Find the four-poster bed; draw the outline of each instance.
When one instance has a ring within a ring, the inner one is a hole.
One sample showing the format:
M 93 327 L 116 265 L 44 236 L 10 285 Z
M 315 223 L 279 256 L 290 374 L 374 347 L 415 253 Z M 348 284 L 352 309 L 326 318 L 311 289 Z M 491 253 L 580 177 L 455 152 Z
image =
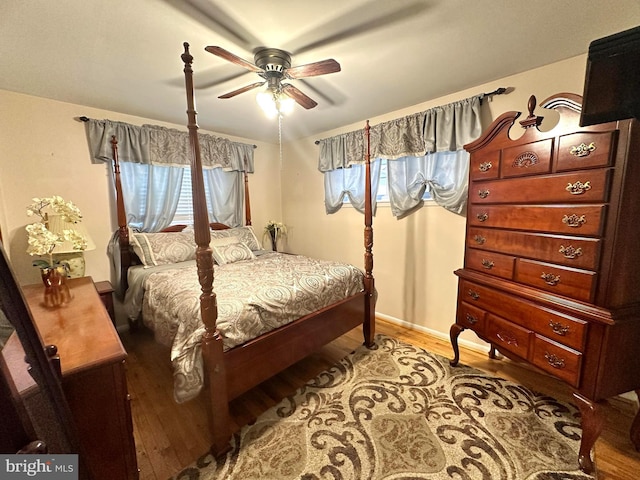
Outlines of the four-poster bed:
M 332 262 L 313 261 L 313 267 L 293 264 L 299 256 L 274 253 L 259 256 L 255 261 L 274 262 L 265 272 L 280 270 L 304 270 L 308 268 L 331 268 L 322 275 L 316 274 L 314 278 L 333 275 L 334 271 L 358 271 L 358 288 L 350 290 L 343 286 L 342 298 L 331 297 L 330 303 L 295 318 L 288 319 L 286 324 L 278 325 L 254 338 L 231 346 L 225 344 L 228 336 L 221 330 L 218 293 L 225 286 L 214 282 L 214 277 L 225 279 L 228 270 L 239 269 L 242 262 L 235 262 L 230 268 L 216 256 L 218 261 L 214 272 L 214 257 L 212 250 L 216 251 L 216 242 L 212 242 L 212 236 L 217 237 L 219 233 L 237 231 L 224 225 L 209 223 L 205 195 L 200 148 L 197 130 L 193 83 L 192 58 L 189 52 L 189 45 L 185 43 L 183 57 L 185 78 L 193 196 L 194 226 L 192 235 L 195 239 L 195 264 L 190 279 L 197 277 L 199 289 L 191 294 L 192 300 L 197 299 L 200 328 L 197 332 L 204 374 L 201 394 L 206 395 L 209 424 L 212 440 L 212 453 L 218 455 L 228 450 L 231 433 L 228 402 L 357 326 L 362 325 L 365 346 L 373 346 L 375 329 L 375 304 L 372 248 L 373 242 L 368 122 L 364 130 L 367 138 L 366 169 L 366 195 L 364 241 L 364 271 Z M 127 281 L 130 267 L 141 259 L 134 254 L 135 239 L 127 224 L 118 160 L 117 139 L 112 139 L 118 220 L 118 237 L 123 287 L 128 288 Z M 245 204 L 246 226 L 251 224 L 247 177 L 245 171 Z M 308 300 L 296 298 L 288 303 L 314 304 Z M 180 228 L 172 227 L 166 235 L 179 234 Z M 251 292 L 261 287 L 250 282 Z M 150 301 L 146 301 L 143 314 L 147 313 Z M 260 316 L 268 316 L 260 305 Z M 293 290 L 298 294 L 301 290 L 294 285 Z M 338 283 L 334 277 L 330 283 Z M 256 257 L 250 252 L 249 258 Z M 163 274 L 153 275 L 160 278 Z

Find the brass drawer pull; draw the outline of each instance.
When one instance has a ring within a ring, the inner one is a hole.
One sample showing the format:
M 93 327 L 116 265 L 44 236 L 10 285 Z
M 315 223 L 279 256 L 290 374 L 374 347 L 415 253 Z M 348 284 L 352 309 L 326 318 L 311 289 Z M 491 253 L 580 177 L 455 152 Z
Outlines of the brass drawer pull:
M 489 190 L 479 190 L 478 193 L 479 197 L 483 199 L 487 198 L 489 196 L 490 192 Z
M 474 316 L 468 313 L 466 313 L 466 321 L 471 325 L 475 325 L 478 321 L 478 319 Z
M 492 168 L 492 163 L 490 162 L 484 162 L 479 165 L 479 170 L 482 172 L 486 172 Z
M 478 213 L 476 216 L 477 220 L 481 222 L 485 222 L 488 218 L 488 214 L 486 213 Z
M 565 360 L 553 354 L 548 353 L 550 352 L 545 352 L 544 356 L 550 366 L 557 369 L 561 369 L 565 368 Z
M 563 245 L 561 245 L 559 251 L 565 258 L 570 259 L 574 259 L 581 256 L 583 253 L 581 248 L 575 248 L 571 245 L 566 247 Z
M 518 343 L 516 338 L 506 333 L 500 332 L 499 331 L 496 335 L 497 338 L 504 343 L 508 344 L 509 345 L 513 345 L 518 346 Z
M 572 146 L 570 150 L 570 154 L 579 157 L 584 157 L 589 156 L 592 152 L 596 150 L 595 142 L 591 142 L 588 146 L 584 142 L 576 146 Z
M 559 322 L 555 322 L 552 320 L 550 320 L 549 325 L 554 333 L 560 336 L 566 336 L 570 331 L 570 327 Z
M 481 236 L 482 235 L 476 235 L 474 236 L 474 240 L 477 244 L 481 245 L 485 243 L 486 242 L 486 238 Z
M 494 262 L 486 259 L 483 259 L 482 262 L 482 266 L 486 269 L 490 269 L 494 267 Z
M 549 273 L 545 273 L 543 272 L 540 278 L 542 278 L 546 284 L 550 285 L 551 286 L 555 286 L 560 283 L 560 276 Z
M 586 221 L 585 215 L 583 215 L 579 216 L 575 214 L 570 214 L 572 215 L 564 215 L 562 222 L 563 223 L 570 227 L 577 228 L 581 227 Z
M 584 193 L 592 188 L 590 182 L 590 181 L 583 183 L 579 181 L 574 182 L 576 183 L 569 183 L 565 189 L 568 192 L 573 195 L 579 195 Z
M 478 300 L 480 297 L 479 293 L 476 292 L 472 290 L 470 290 L 469 289 L 468 294 L 473 300 Z

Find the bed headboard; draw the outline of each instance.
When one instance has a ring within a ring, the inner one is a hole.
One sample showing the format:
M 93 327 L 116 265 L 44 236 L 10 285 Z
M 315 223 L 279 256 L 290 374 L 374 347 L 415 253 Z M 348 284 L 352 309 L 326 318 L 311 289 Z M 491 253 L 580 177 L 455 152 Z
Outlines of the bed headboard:
M 118 153 L 118 141 L 114 134 L 111 139 L 114 181 L 116 193 L 116 207 L 118 227 L 117 233 L 120 265 L 120 284 L 119 293 L 125 293 L 128 287 L 127 274 L 129 267 L 140 263 L 131 246 L 129 235 L 129 231 L 122 187 L 120 167 Z M 251 226 L 251 208 L 250 203 L 248 174 L 245 169 L 244 176 L 245 214 L 245 225 Z M 188 225 L 172 225 L 162 230 L 162 232 L 182 232 Z M 221 230 L 230 228 L 230 226 L 217 222 L 213 222 L 208 224 L 211 230 Z M 206 213 L 206 199 L 205 201 L 205 215 Z

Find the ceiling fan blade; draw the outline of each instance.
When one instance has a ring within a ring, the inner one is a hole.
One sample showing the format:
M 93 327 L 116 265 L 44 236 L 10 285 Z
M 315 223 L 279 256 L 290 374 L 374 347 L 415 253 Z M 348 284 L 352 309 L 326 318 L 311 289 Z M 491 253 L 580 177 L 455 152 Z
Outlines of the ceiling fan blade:
M 311 50 L 355 37 L 416 17 L 431 7 L 429 0 L 395 0 L 391 2 L 387 0 L 367 0 L 365 9 L 361 4 L 351 10 L 339 15 L 328 22 L 322 24 L 287 43 L 287 49 L 297 55 Z
M 231 98 L 235 96 L 261 86 L 265 84 L 267 82 L 258 82 L 246 86 L 236 90 L 230 92 L 220 96 L 218 98 L 222 99 L 226 99 Z
M 309 77 L 339 72 L 341 68 L 339 63 L 333 59 L 324 60 L 304 65 L 288 68 L 285 72 L 285 76 L 289 78 L 294 79 Z
M 218 46 L 207 46 L 205 49 L 206 51 L 222 58 L 249 70 L 258 73 L 262 72 L 262 69 L 255 65 Z
M 218 4 L 223 2 L 211 0 L 162 0 L 200 24 L 226 39 L 241 48 L 250 51 L 257 46 L 263 44 L 262 40 L 258 38 L 233 17 L 227 10 Z
M 209 71 L 202 71 L 197 81 L 194 78 L 194 88 L 197 90 L 202 89 L 206 89 L 232 81 L 241 77 L 251 75 L 251 72 L 240 70 L 229 64 L 225 64 L 223 68 L 213 69 Z M 182 83 L 184 84 L 184 79 Z
M 281 87 L 283 92 L 287 95 L 292 98 L 300 105 L 306 109 L 310 109 L 316 107 L 318 102 L 316 102 L 291 84 L 282 84 Z

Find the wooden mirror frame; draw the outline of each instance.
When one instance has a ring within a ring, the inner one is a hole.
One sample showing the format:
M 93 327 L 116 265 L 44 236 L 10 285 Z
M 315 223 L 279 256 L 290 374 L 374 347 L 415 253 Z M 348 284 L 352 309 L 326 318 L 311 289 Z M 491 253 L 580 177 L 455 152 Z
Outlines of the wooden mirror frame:
M 57 350 L 52 346 L 45 347 L 41 337 L 35 326 L 34 322 L 1 242 L 0 243 L 0 308 L 15 330 L 13 335 L 17 335 L 25 353 L 25 360 L 29 366 L 29 372 L 38 386 L 42 399 L 43 416 L 54 430 L 56 434 L 54 448 L 48 453 L 80 453 L 80 448 L 74 422 L 62 388 L 60 377 L 57 371 L 55 356 Z M 17 434 L 32 434 L 30 426 L 25 424 L 26 419 L 22 419 L 23 432 Z M 3 375 L 6 379 L 7 375 L 6 364 L 2 359 Z M 80 460 L 80 472 L 83 468 Z M 46 437 L 38 440 L 47 441 Z M 4 453 L 18 453 L 14 451 Z

